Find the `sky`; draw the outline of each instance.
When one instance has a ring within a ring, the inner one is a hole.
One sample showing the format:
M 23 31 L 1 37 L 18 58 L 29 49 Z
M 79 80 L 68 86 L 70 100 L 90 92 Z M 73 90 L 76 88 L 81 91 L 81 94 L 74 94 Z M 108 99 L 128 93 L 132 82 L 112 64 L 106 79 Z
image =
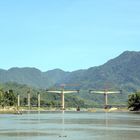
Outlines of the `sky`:
M 95 66 L 99 66 L 116 57 L 127 50 L 132 51 L 140 51 L 140 0 L 0 0 L 0 69 L 8 69 L 12 67 L 35 67 L 43 71 L 51 70 L 57 68 L 67 71 L 74 71 L 80 69 L 86 69 Z

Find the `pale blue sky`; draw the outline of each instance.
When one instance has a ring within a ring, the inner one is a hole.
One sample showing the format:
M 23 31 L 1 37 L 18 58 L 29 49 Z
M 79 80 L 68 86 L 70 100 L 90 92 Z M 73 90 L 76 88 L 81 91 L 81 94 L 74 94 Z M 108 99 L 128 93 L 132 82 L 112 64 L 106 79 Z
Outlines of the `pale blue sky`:
M 140 51 L 140 0 L 0 0 L 0 68 L 4 69 L 8 69 L 12 67 L 35 67 L 43 71 L 52 70 L 50 69 L 60 68 L 67 71 L 72 71 L 80 69 L 86 69 L 90 67 L 97 66 L 101 65 L 107 61 L 117 56 L 126 50 L 135 51 Z

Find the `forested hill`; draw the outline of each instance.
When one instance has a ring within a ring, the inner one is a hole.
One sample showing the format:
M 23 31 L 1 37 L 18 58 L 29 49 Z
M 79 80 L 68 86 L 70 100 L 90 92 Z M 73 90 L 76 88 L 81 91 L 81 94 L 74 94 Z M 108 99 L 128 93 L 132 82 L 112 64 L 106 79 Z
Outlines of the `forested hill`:
M 78 84 L 80 88 L 84 89 L 88 89 L 95 88 L 93 89 L 113 88 L 117 88 L 124 89 L 131 92 L 132 91 L 140 89 L 140 52 L 128 51 L 126 51 L 117 57 L 100 66 L 96 67 L 92 67 L 88 69 L 83 70 L 79 70 L 71 72 L 66 72 L 60 69 L 56 69 L 45 72 L 41 72 L 41 71 L 35 68 L 12 68 L 8 70 L 6 70 L 0 69 L 0 82 L 3 83 L 11 81 L 9 82 L 16 82 L 22 84 L 30 85 L 35 87 L 44 88 L 53 87 L 51 86 L 59 85 L 63 83 L 68 84 Z
M 123 53 L 116 58 L 108 61 L 108 62 L 100 66 L 96 67 L 92 67 L 88 69 L 83 71 L 75 72 L 71 73 L 69 77 L 67 79 L 65 83 L 67 82 L 72 83 L 73 81 L 77 83 L 80 83 L 84 89 L 92 88 L 96 89 L 111 88 L 116 88 L 125 89 L 126 91 L 130 91 L 139 90 L 140 88 L 140 52 L 133 52 L 127 51 Z

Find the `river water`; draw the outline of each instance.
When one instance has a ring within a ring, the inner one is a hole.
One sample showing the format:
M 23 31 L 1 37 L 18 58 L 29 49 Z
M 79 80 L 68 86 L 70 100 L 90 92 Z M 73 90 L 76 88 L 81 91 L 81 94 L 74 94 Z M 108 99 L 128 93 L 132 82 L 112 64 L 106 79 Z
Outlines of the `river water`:
M 20 115 L 18 115 L 0 114 L 0 140 L 140 140 L 140 114 L 138 113 L 130 113 L 132 112 L 124 113 L 125 112 L 119 113 L 114 113 L 100 112 L 96 113 L 92 112 L 69 112 L 65 111 L 65 112 L 58 111 L 56 112 L 38 112 L 34 113 L 28 112 L 24 114 Z

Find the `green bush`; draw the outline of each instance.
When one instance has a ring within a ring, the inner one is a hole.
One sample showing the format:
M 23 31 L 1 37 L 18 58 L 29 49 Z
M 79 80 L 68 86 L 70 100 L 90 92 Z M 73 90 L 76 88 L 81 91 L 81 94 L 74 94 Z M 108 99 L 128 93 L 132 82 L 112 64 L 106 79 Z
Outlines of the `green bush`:
M 139 111 L 140 109 L 140 92 L 136 92 L 136 93 L 129 95 L 128 102 L 128 108 L 133 111 Z

